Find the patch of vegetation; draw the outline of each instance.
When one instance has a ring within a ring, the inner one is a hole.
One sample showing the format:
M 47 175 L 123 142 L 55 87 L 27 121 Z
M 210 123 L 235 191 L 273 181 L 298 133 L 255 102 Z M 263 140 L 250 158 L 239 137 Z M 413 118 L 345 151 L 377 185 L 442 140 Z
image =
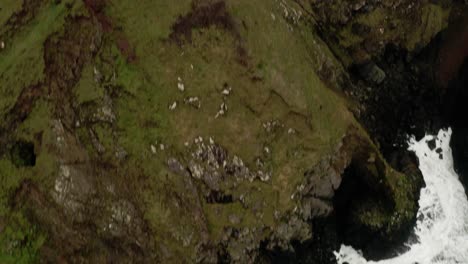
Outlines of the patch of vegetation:
M 43 103 L 39 103 L 36 107 L 33 112 L 18 129 L 17 137 L 25 139 L 24 141 L 19 141 L 18 144 L 14 145 L 10 153 L 0 158 L 0 216 L 4 216 L 7 212 L 9 204 L 9 200 L 24 179 L 30 179 L 36 182 L 40 182 L 46 186 L 54 180 L 58 167 L 56 158 L 48 147 L 56 138 L 52 133 L 48 117 L 49 110 Z M 34 165 L 33 167 L 27 165 Z
M 0 216 L 5 216 L 8 211 L 8 202 L 11 195 L 14 191 L 19 185 L 24 176 L 24 169 L 19 169 L 12 163 L 10 159 L 6 158 L 2 158 L 0 161 Z
M 2 84 L 0 90 L 0 115 L 3 116 L 7 111 L 11 109 L 23 88 L 35 84 L 42 82 L 44 79 L 45 66 L 43 58 L 43 43 L 51 33 L 61 29 L 66 13 L 65 0 L 60 4 L 50 4 L 41 12 L 28 24 L 7 41 L 5 49 L 0 52 L 0 81 Z
M 4 0 L 0 5 L 0 27 L 4 27 L 3 26 L 12 15 L 16 12 L 20 11 L 23 3 L 23 0 Z
M 74 90 L 75 95 L 77 103 L 80 104 L 84 103 L 89 102 L 103 98 L 104 94 L 104 89 L 98 85 L 97 81 L 99 80 L 99 73 L 97 69 L 91 65 L 87 64 L 83 69 L 81 78 L 77 86 Z
M 32 263 L 36 263 L 38 260 L 38 256 L 39 250 L 46 240 L 46 236 L 39 231 L 37 227 L 29 222 L 22 212 L 11 212 L 8 217 L 3 219 L 7 223 L 2 228 L 0 235 L 0 262 L 7 264 L 12 263 L 25 263 L 23 264 Z

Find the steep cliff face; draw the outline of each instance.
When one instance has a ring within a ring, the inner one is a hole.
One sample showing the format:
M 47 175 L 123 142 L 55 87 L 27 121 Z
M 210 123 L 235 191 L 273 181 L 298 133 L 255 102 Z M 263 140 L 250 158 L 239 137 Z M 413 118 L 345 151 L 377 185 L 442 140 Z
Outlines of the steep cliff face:
M 223 262 L 246 263 L 269 260 L 262 251 L 293 251 L 293 243 L 314 239 L 314 223 L 333 214 L 341 214 L 346 225 L 343 231 L 347 240 L 359 232 L 386 242 L 395 242 L 414 220 L 420 179 L 417 169 L 411 168 L 400 173 L 389 166 L 368 134 L 352 114 L 356 104 L 343 92 L 351 82 L 344 65 L 362 62 L 354 55 L 356 49 L 380 34 L 379 42 L 400 44 L 410 49 L 423 45 L 444 26 L 446 7 L 427 3 L 411 4 L 409 16 L 393 18 L 409 0 L 391 4 L 344 4 L 339 1 L 324 3 L 300 1 L 190 1 L 142 0 L 137 3 L 121 0 L 8 1 L 0 9 L 0 208 L 0 260 L 8 262 L 41 260 L 97 263 L 115 260 L 141 262 Z M 408 27 L 404 39 L 397 29 L 384 34 L 375 25 L 391 26 L 392 20 Z M 371 28 L 364 34 L 353 31 L 356 27 Z M 380 51 L 371 49 L 365 52 L 369 58 Z M 368 239 L 355 242 L 365 247 Z M 416 28 L 415 35 L 409 35 L 410 28 Z
M 451 144 L 454 156 L 454 164 L 455 168 L 461 177 L 461 181 L 465 184 L 465 189 L 468 193 L 468 168 L 467 164 L 468 154 L 467 148 L 468 142 L 468 125 L 466 120 L 468 92 L 467 86 L 468 82 L 468 6 L 459 6 L 453 18 L 447 32 L 444 36 L 439 54 L 439 62 L 437 72 L 438 82 L 442 84 L 443 90 L 446 94 L 444 102 L 445 117 L 454 129 Z
M 422 1 L 406 0 L 372 1 L 355 0 L 357 1 L 312 1 L 312 9 L 316 15 L 316 19 L 324 29 L 324 34 L 328 40 L 336 44 L 336 52 L 346 65 L 366 63 L 382 53 L 388 43 L 410 51 L 423 49 L 434 38 L 436 34 L 446 27 L 451 8 L 452 1 Z

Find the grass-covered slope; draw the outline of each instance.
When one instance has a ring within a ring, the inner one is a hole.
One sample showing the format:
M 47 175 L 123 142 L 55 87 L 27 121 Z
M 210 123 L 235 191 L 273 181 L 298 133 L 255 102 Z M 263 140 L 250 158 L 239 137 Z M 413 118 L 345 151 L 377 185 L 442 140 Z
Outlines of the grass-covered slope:
M 255 261 L 259 247 L 289 249 L 293 240 L 302 241 L 312 238 L 313 230 L 309 220 L 329 215 L 333 211 L 332 199 L 341 182 L 341 174 L 351 163 L 356 164 L 371 189 L 384 190 L 382 202 L 390 204 L 388 211 L 381 212 L 379 203 L 368 199 L 355 221 L 374 231 L 392 234 L 415 216 L 414 184 L 405 176 L 391 169 L 348 109 L 348 103 L 340 91 L 345 75 L 342 67 L 316 33 L 311 14 L 294 1 L 192 1 L 142 0 L 137 3 L 122 0 L 102 1 L 25 1 L 5 1 L 0 10 L 0 39 L 5 45 L 0 54 L 0 238 L 0 262 L 31 262 L 36 258 L 54 262 L 66 259 L 72 262 L 106 262 L 116 258 L 127 261 L 194 262 L 216 262 L 224 259 L 243 263 Z M 30 146 L 16 152 L 17 146 Z

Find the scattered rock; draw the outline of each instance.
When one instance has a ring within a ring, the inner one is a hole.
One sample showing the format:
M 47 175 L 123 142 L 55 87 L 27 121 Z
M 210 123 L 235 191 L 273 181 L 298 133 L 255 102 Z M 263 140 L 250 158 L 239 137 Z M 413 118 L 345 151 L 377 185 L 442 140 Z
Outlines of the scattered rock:
M 234 225 L 240 224 L 241 222 L 241 218 L 239 216 L 235 215 L 230 215 L 229 218 L 230 223 Z
M 175 110 L 177 106 L 177 102 L 175 100 L 173 103 L 169 105 L 169 110 L 173 111 L 174 110 Z
M 216 115 L 215 114 L 215 118 L 217 118 L 221 116 L 223 116 L 227 113 L 228 109 L 227 105 L 224 101 L 220 106 L 220 108 Z
M 178 82 L 177 86 L 179 90 L 179 91 L 184 92 L 185 90 L 185 85 L 183 83 L 181 78 L 179 76 L 178 78 Z
M 200 101 L 199 97 L 189 97 L 184 99 L 184 103 L 193 107 L 196 109 L 200 109 L 201 107 L 201 99 Z
M 155 146 L 154 145 L 150 145 L 151 152 L 154 154 L 158 153 L 157 152 L 157 150 Z
M 382 83 L 385 80 L 386 76 L 385 72 L 373 62 L 368 62 L 358 67 L 360 75 L 365 79 L 370 82 L 378 84 Z

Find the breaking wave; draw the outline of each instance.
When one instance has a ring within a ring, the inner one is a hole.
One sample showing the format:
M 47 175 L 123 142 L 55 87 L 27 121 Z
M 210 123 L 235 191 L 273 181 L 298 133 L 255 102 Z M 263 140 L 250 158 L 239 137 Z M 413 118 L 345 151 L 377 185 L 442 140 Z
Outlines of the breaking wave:
M 452 151 L 449 146 L 452 130 L 440 130 L 437 136 L 428 135 L 418 142 L 414 138 L 409 141 L 409 150 L 414 151 L 418 157 L 420 163 L 419 167 L 423 175 L 426 187 L 422 189 L 419 202 L 420 208 L 417 215 L 417 221 L 414 231 L 416 238 L 416 242 L 407 245 L 409 250 L 396 257 L 378 261 L 367 261 L 358 250 L 346 245 L 342 245 L 339 251 L 334 253 L 338 264 L 365 264 L 369 263 L 390 264 L 468 264 L 468 201 L 463 187 L 453 167 Z M 428 142 L 436 140 L 436 148 L 430 148 Z

